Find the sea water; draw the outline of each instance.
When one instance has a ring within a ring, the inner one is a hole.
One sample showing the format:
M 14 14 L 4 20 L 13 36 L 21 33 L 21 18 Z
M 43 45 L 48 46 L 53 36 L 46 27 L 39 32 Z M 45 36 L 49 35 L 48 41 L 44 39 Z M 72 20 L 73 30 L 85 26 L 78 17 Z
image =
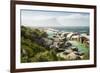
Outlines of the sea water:
M 75 32 L 76 34 L 76 32 L 80 34 L 84 33 L 89 35 L 89 27 L 87 26 L 82 26 L 84 27 L 80 26 L 81 27 L 78 26 L 76 27 L 47 27 L 55 30 L 57 31 L 55 32 Z M 46 33 L 50 36 L 48 37 L 51 37 L 56 33 L 53 31 L 51 31 L 49 32 Z
M 52 27 L 52 29 L 59 30 L 61 33 L 61 31 L 68 32 L 73 32 L 84 33 L 89 34 L 89 27 L 87 26 L 82 26 L 84 27 L 80 26 L 76 26 L 74 27 Z

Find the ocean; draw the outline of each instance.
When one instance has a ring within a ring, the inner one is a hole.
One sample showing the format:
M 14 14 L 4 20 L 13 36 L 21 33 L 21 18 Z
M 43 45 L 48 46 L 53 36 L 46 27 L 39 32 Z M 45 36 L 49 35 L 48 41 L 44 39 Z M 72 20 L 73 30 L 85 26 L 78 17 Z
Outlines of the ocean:
M 58 30 L 60 32 L 77 32 L 81 34 L 82 33 L 83 33 L 89 34 L 89 27 L 87 26 L 83 26 L 85 27 L 79 26 L 81 27 L 77 26 L 79 27 L 52 27 L 52 29 Z

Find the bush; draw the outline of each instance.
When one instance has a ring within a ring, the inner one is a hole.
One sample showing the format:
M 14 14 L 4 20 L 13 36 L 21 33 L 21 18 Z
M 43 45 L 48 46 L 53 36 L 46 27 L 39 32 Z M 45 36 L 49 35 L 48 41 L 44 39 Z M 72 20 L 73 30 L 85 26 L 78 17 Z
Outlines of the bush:
M 28 27 L 22 26 L 21 27 L 21 61 L 22 63 L 29 62 L 37 62 L 50 61 L 57 60 L 56 54 L 50 49 L 48 52 L 48 50 L 49 48 L 44 47 L 43 44 L 45 43 L 43 38 L 46 38 L 48 35 L 45 33 L 47 32 L 41 31 L 38 29 L 33 29 Z
M 52 52 L 46 51 L 44 52 L 37 53 L 34 57 L 31 58 L 32 63 L 33 62 L 42 62 L 53 61 L 57 59 L 55 57 L 54 54 L 50 53 Z
M 22 45 L 21 48 L 21 53 L 24 57 L 24 55 L 29 57 L 33 56 L 33 52 L 32 48 L 28 47 L 30 46 Z

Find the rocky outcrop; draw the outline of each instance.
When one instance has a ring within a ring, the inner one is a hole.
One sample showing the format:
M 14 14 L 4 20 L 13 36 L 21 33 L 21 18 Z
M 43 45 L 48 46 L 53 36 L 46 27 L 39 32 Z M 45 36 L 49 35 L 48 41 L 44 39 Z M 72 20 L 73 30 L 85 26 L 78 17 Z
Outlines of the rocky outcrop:
M 84 53 L 83 52 L 79 52 L 78 48 L 72 47 L 71 47 L 67 49 L 63 52 L 58 53 L 57 56 L 61 57 L 67 60 L 80 60 L 84 58 Z

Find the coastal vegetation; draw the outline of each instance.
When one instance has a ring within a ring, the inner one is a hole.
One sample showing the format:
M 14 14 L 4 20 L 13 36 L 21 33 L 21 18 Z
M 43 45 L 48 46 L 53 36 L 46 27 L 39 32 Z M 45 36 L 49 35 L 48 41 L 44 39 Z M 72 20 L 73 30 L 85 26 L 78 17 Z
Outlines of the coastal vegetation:
M 44 45 L 42 45 L 46 42 L 42 39 L 44 38 L 47 38 L 47 34 L 44 32 L 39 31 L 41 30 L 36 29 L 32 29 L 28 27 L 22 26 L 21 27 L 21 61 L 22 63 L 29 62 L 35 62 L 46 61 L 50 61 L 57 60 L 56 54 L 54 53 L 52 49 L 44 47 Z
M 47 32 L 47 29 L 35 28 L 23 26 L 21 26 L 21 63 L 36 62 L 40 62 L 55 61 L 73 60 L 78 60 L 89 59 L 89 47 L 88 43 L 85 42 L 89 41 L 87 39 L 83 39 L 83 35 L 81 38 L 82 38 L 80 43 L 80 38 L 80 37 L 76 35 L 77 34 L 73 34 L 69 37 L 67 37 L 68 35 L 68 33 L 65 34 L 56 32 L 50 39 L 48 32 L 47 34 L 46 30 Z M 79 37 L 79 38 L 74 38 L 75 37 Z M 74 37 L 72 36 L 74 35 Z M 84 50 L 85 48 L 85 52 Z M 75 42 L 77 43 L 74 43 Z

